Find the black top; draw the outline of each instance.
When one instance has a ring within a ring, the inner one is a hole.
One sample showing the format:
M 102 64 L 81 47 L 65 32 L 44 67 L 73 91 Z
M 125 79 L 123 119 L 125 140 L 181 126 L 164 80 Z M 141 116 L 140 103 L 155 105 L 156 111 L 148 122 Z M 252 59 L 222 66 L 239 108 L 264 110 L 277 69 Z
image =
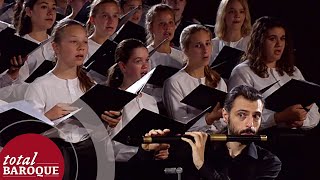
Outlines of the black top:
M 185 20 L 186 19 L 181 19 L 181 20 L 175 31 L 175 33 L 173 39 L 171 40 L 171 44 L 175 47 L 179 48 L 180 46 L 180 36 L 184 28 L 192 24 L 194 24 L 193 22 Z
M 190 145 L 184 142 L 178 142 L 175 144 L 171 144 L 169 151 L 170 151 L 168 160 L 175 163 L 172 163 L 166 167 L 182 167 L 183 171 L 181 177 L 185 180 L 272 180 L 276 178 L 281 170 L 281 166 L 282 164 L 278 157 L 273 154 L 269 151 L 250 142 L 247 147 L 243 150 L 241 154 L 233 158 L 229 154 L 226 144 L 222 142 L 217 142 L 213 143 L 207 142 L 205 153 L 205 161 L 203 166 L 198 171 L 193 163 L 192 156 L 192 151 Z M 130 160 L 139 163 L 144 163 L 154 158 L 154 151 L 145 151 L 140 147 L 137 154 Z
M 239 155 L 234 158 L 231 157 L 225 144 L 217 147 L 213 151 L 209 151 L 207 158 L 204 164 L 197 173 L 190 173 L 193 171 L 185 171 L 184 179 L 189 180 L 201 179 L 206 180 L 222 180 L 227 179 L 238 180 L 251 180 L 262 179 L 267 180 L 275 179 L 278 175 L 281 169 L 281 162 L 278 157 L 273 154 L 267 150 L 262 148 L 258 146 L 251 142 Z

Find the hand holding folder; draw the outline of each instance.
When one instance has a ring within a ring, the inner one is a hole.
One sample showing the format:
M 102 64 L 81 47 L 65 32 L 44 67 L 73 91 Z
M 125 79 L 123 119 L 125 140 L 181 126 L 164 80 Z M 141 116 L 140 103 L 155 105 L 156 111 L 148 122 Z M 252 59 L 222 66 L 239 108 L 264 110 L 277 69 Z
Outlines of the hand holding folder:
M 169 135 L 183 134 L 199 120 L 208 110 L 208 108 L 201 113 L 195 117 L 186 124 L 179 122 L 162 115 L 153 112 L 145 109 L 142 109 L 126 126 L 122 128 L 122 130 L 113 137 L 113 140 L 120 142 L 127 145 L 134 146 L 138 146 L 142 143 L 140 141 L 136 141 L 153 129 L 170 129 Z
M 182 98 L 181 102 L 198 109 L 203 110 L 209 107 L 215 107 L 218 102 L 222 107 L 224 105 L 225 97 L 226 99 L 227 92 L 222 91 L 217 89 L 206 86 L 206 85 L 201 84 L 197 87 L 183 99 Z M 272 87 L 274 85 L 280 81 L 277 81 L 273 83 L 264 88 L 259 91 L 262 94 Z
M 124 106 L 137 96 L 137 94 L 135 94 L 118 89 L 98 84 L 97 84 L 89 90 L 77 100 L 73 103 L 72 102 L 72 106 L 74 106 L 82 108 L 84 107 L 83 102 L 87 105 L 94 111 L 96 115 L 100 117 L 106 111 L 121 111 Z
M 288 107 L 293 105 L 300 104 L 304 107 L 310 106 L 311 104 L 316 103 L 318 106 L 320 103 L 320 86 L 316 84 L 307 81 L 292 79 L 289 81 L 274 92 L 272 94 L 265 98 L 265 106 L 266 108 L 277 112 L 281 112 L 282 111 Z
M 8 69 L 12 66 L 11 62 L 10 62 L 13 57 L 17 57 L 20 55 L 22 59 L 24 58 L 35 49 L 39 46 L 38 44 L 18 36 L 14 34 L 15 30 L 9 27 L 6 28 L 6 29 L 0 32 L 0 40 L 1 38 L 0 45 L 0 73 L 2 73 Z

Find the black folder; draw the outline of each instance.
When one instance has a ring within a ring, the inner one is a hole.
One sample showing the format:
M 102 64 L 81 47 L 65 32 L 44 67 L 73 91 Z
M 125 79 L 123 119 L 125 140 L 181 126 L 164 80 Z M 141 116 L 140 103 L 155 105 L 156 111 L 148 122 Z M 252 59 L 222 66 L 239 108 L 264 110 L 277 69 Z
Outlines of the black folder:
M 121 131 L 115 135 L 112 139 L 127 145 L 134 146 L 140 146 L 140 142 L 137 140 L 153 129 L 170 129 L 170 134 L 172 135 L 183 134 L 199 120 L 207 111 L 207 109 L 201 113 L 191 120 L 186 124 L 179 122 L 162 115 L 153 112 L 146 109 L 142 109 L 125 127 L 123 127 Z
M 4 147 L 10 140 L 19 135 L 30 133 L 33 133 L 40 134 L 52 128 L 52 126 L 32 116 L 14 108 L 12 108 L 4 112 L 0 113 L 0 131 L 3 130 L 0 134 L 0 146 Z
M 102 85 L 98 84 L 97 84 L 93 87 L 72 104 L 74 105 L 73 106 L 81 108 L 76 104 L 82 104 L 78 101 L 82 101 L 89 105 L 91 109 L 93 109 L 96 114 L 100 117 L 103 112 L 106 111 L 112 110 L 113 111 L 119 111 L 128 103 L 138 95 L 128 92 L 115 88 Z
M 307 81 L 292 79 L 289 81 L 274 92 L 265 99 L 265 108 L 278 112 L 284 111 L 283 110 L 288 107 L 296 104 L 300 104 L 304 107 L 306 107 L 312 104 L 312 103 L 316 103 L 318 106 L 320 103 L 320 86 L 316 84 Z
M 133 26 L 132 24 L 128 26 L 127 27 L 125 27 L 128 22 L 129 24 L 129 19 L 134 13 L 135 10 L 136 12 L 137 7 L 133 10 L 132 10 L 121 18 L 118 25 L 116 32 L 100 46 L 96 52 L 88 59 L 84 65 L 85 70 L 88 72 L 92 70 L 104 76 L 107 76 L 108 70 L 108 69 L 116 63 L 114 57 L 115 53 L 119 40 L 120 42 L 125 35 L 126 37 L 128 32 L 127 28 L 129 28 Z M 117 38 L 117 42 L 113 40 Z M 120 35 L 122 37 L 117 37 Z M 136 33 L 135 36 L 137 36 Z
M 216 105 L 218 101 L 222 107 L 224 105 L 224 101 L 226 97 L 227 93 L 217 89 L 213 88 L 201 84 L 196 88 L 183 99 L 182 98 L 181 102 L 201 110 L 203 110 L 209 107 L 215 107 L 215 105 Z
M 33 42 L 18 36 L 14 34 L 15 30 L 9 27 L 7 27 L 7 28 L 0 32 L 0 40 L 1 38 L 0 45 L 0 73 L 4 73 L 3 72 L 11 67 L 10 59 L 14 57 L 15 56 L 21 55 L 23 59 L 25 57 L 31 52 L 39 46 L 39 44 Z
M 49 60 L 45 60 L 29 77 L 24 81 L 27 83 L 32 83 L 35 79 L 44 75 L 54 68 L 55 64 L 54 62 Z
M 160 65 L 158 65 L 150 78 L 148 82 L 148 84 L 151 84 L 159 87 L 163 87 L 163 85 L 165 81 L 166 80 L 179 71 L 179 69 L 172 67 Z
M 91 1 L 87 1 L 82 7 L 75 17 L 74 20 L 81 22 L 82 24 L 86 24 L 89 18 L 90 7 Z
M 238 50 L 238 49 L 227 46 L 224 46 L 216 58 L 210 66 L 211 68 L 219 73 L 222 78 L 229 79 L 229 78 L 234 67 L 240 62 L 241 58 L 244 53 L 244 51 Z
M 124 28 L 123 26 L 119 33 L 114 39 L 115 42 L 119 43 L 123 40 L 132 38 L 137 39 L 143 42 L 144 44 L 146 41 L 146 36 L 145 29 L 141 26 L 130 21 L 129 21 L 125 23 Z
M 109 68 L 113 65 L 115 64 L 114 56 L 117 45 L 117 43 L 113 41 L 109 40 L 106 40 L 90 58 L 85 62 L 84 67 L 88 73 L 91 69 L 92 70 L 102 75 L 106 76 Z
M 116 31 L 119 31 L 129 20 L 139 9 L 141 7 L 137 6 L 136 7 L 132 9 L 128 12 L 120 17 L 119 20 L 118 27 L 117 25 Z

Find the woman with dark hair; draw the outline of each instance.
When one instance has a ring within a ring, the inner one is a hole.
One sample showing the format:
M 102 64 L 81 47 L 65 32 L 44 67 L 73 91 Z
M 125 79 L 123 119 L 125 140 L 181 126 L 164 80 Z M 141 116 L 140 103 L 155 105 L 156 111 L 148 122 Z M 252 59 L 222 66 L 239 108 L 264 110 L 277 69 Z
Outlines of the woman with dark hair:
M 53 24 L 55 23 L 56 15 L 56 1 L 54 0 L 26 0 L 28 1 L 24 1 L 23 5 L 22 10 L 20 13 L 16 29 L 17 29 L 17 33 L 25 38 L 34 42 L 39 43 L 44 41 L 49 38 L 47 31 L 52 28 Z
M 50 37 L 47 33 L 48 30 L 52 28 L 56 18 L 56 0 L 27 0 L 22 3 L 22 1 L 17 1 L 17 5 L 15 9 L 15 20 L 14 24 L 18 35 L 26 39 L 39 44 L 49 39 Z M 53 50 L 51 44 L 47 41 L 48 42 L 39 46 L 41 47 L 23 59 L 19 56 L 11 58 L 11 64 L 18 65 L 18 68 L 14 66 L 9 69 L 6 73 L 0 76 L 0 87 L 5 88 L 0 90 L 4 94 L 5 98 L 10 98 L 9 102 L 10 101 L 19 100 L 23 99 L 26 90 L 27 84 L 24 82 L 34 70 L 36 70 L 45 60 L 49 60 L 54 61 L 54 55 Z
M 288 32 L 285 26 L 277 19 L 270 17 L 261 17 L 254 24 L 246 55 L 244 56 L 245 61 L 234 68 L 230 77 L 228 85 L 229 90 L 238 85 L 249 85 L 259 90 L 260 90 L 275 82 L 278 82 L 263 94 L 266 98 L 268 96 L 273 92 L 279 88 L 291 79 L 305 80 L 299 69 L 294 64 L 294 58 L 292 45 L 288 36 Z M 263 120 L 260 128 L 263 129 L 278 125 L 290 128 L 298 128 L 309 129 L 314 127 L 318 124 L 320 116 L 316 104 L 312 104 L 306 108 L 310 109 L 309 113 L 304 109 L 300 103 L 295 105 L 291 106 L 280 112 L 275 112 L 268 109 L 265 109 L 262 116 Z
M 34 42 L 39 44 L 45 41 L 51 37 L 48 34 L 48 30 L 50 30 L 54 24 L 56 19 L 56 0 L 28 0 L 24 2 L 19 17 L 16 28 L 17 34 L 26 39 Z M 50 43 L 46 43 L 45 45 L 41 46 L 40 50 L 36 51 L 28 56 L 27 61 L 29 73 L 30 74 L 45 60 L 54 60 L 54 54 Z
M 178 72 L 166 81 L 164 85 L 164 103 L 171 118 L 181 122 L 186 123 L 202 111 L 179 102 L 201 84 L 227 92 L 226 84 L 219 74 L 208 66 L 211 55 L 212 43 L 211 44 L 212 35 L 209 29 L 201 25 L 190 25 L 184 29 L 180 37 L 180 46 L 188 58 L 189 62 L 186 67 Z M 195 130 L 217 132 L 223 130 L 226 124 L 222 121 L 221 107 L 222 105 L 217 104 L 211 112 L 204 115 L 190 130 Z
M 118 44 L 115 54 L 115 59 L 117 64 L 110 69 L 109 78 L 107 83 L 109 86 L 125 90 L 149 72 L 149 56 L 148 51 L 144 44 L 140 41 L 135 39 L 128 39 L 124 40 Z M 135 117 L 138 112 L 144 108 L 157 113 L 159 112 L 156 100 L 151 96 L 147 94 L 142 92 L 134 99 L 125 106 L 122 111 L 122 119 L 117 123 L 111 125 L 115 128 L 111 131 L 113 135 L 117 134 L 125 125 Z M 127 161 L 137 153 L 138 147 L 127 146 L 121 143 L 115 142 L 114 146 L 115 156 L 115 161 Z M 162 151 L 159 155 L 155 157 L 161 158 Z

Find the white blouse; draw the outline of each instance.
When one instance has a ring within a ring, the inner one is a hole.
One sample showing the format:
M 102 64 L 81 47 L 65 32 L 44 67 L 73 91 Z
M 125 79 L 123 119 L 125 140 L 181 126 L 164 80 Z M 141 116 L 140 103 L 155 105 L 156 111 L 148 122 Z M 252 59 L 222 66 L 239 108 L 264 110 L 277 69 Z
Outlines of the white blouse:
M 0 21 L 0 31 L 1 31 L 7 28 L 8 27 L 15 28 L 10 24 L 1 20 Z
M 157 52 L 157 50 L 150 58 L 150 70 L 154 68 L 159 65 L 167 66 L 172 67 L 179 69 L 181 69 L 187 62 L 187 58 L 185 54 L 181 51 L 174 48 L 171 48 L 171 52 L 170 54 Z M 143 91 L 148 94 L 154 97 L 157 101 L 158 102 L 163 102 L 162 93 L 163 95 L 163 89 L 162 87 L 158 87 L 148 84 L 147 84 L 144 89 Z M 154 48 L 150 45 L 149 44 L 148 49 L 149 52 L 153 50 Z
M 174 48 L 171 48 L 171 50 L 170 54 L 164 53 L 163 53 L 156 51 L 150 58 L 150 69 L 152 69 L 158 65 L 162 65 L 176 68 L 181 69 L 187 61 L 187 58 L 185 54 L 181 51 Z M 153 50 L 154 49 L 150 44 L 147 48 L 149 52 Z
M 180 102 L 180 101 L 190 93 L 197 87 L 201 84 L 205 85 L 205 77 L 198 79 L 191 76 L 184 70 L 181 70 L 170 78 L 165 81 L 164 88 L 164 103 L 167 109 L 168 113 L 170 117 L 185 124 L 187 123 L 194 117 L 201 113 L 201 110 L 192 107 Z M 222 131 L 226 125 L 226 124 L 222 118 L 220 120 L 216 121 L 211 125 L 207 125 L 205 119 L 205 115 L 195 123 L 189 130 L 192 131 L 200 131 L 216 133 Z M 222 78 L 216 88 L 222 91 L 227 92 L 227 88 L 226 84 Z
M 8 103 L 0 99 L 0 106 L 3 105 L 7 104 Z
M 38 109 L 41 113 L 45 113 L 59 103 L 72 103 L 85 93 L 80 89 L 80 82 L 78 78 L 72 79 L 61 79 L 56 76 L 51 72 L 37 79 L 32 83 L 29 86 L 25 95 L 25 99 L 33 104 L 35 109 Z M 88 137 L 88 133 L 78 120 L 68 120 L 61 123 L 57 126 L 60 130 L 58 135 L 63 139 L 69 142 L 75 143 L 83 140 Z
M 151 96 L 147 94 L 143 93 L 141 93 L 141 94 L 127 104 L 123 109 L 123 113 L 121 121 L 118 123 L 116 127 L 112 129 L 111 134 L 111 138 L 115 135 L 135 117 L 142 109 L 146 109 L 156 113 L 159 113 L 156 100 Z M 118 142 L 114 141 L 114 146 L 115 160 L 118 161 L 127 161 L 137 153 L 138 149 L 138 147 L 128 146 Z M 135 127 L 138 128 L 140 127 Z
M 239 40 L 235 42 L 227 42 L 217 37 L 216 36 L 213 40 L 212 38 L 212 52 L 211 59 L 209 63 L 210 65 L 215 60 L 219 53 L 222 49 L 225 46 L 229 46 L 233 48 L 240 49 L 238 50 L 246 51 L 248 43 L 250 39 L 250 36 L 245 36 L 247 37 L 243 37 Z
M 290 76 L 284 72 L 284 75 L 282 76 L 273 68 L 268 68 L 269 77 L 263 79 L 253 72 L 249 66 L 249 61 L 245 61 L 234 68 L 231 74 L 230 78 L 228 82 L 228 90 L 230 90 L 234 87 L 238 85 L 248 85 L 253 87 L 258 90 L 260 90 L 266 87 L 279 80 L 279 82 L 274 85 L 262 95 L 265 97 L 267 97 L 286 83 L 293 78 L 299 80 L 305 80 L 302 74 L 299 69 L 295 66 L 295 71 L 292 76 Z M 317 105 L 313 104 L 312 108 L 310 110 L 307 115 L 307 119 L 304 122 L 302 129 L 309 129 L 315 127 L 318 123 L 320 118 L 320 114 L 319 114 Z M 268 128 L 276 125 L 274 120 L 274 116 L 275 112 L 268 109 L 264 109 L 262 117 L 261 128 L 262 129 Z

